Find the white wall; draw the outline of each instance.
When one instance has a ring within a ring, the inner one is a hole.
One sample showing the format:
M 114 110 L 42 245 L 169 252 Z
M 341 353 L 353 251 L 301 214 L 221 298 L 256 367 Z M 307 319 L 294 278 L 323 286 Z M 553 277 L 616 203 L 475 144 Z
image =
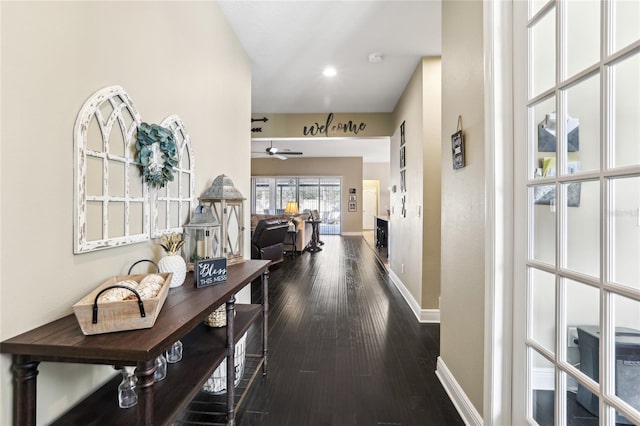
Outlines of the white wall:
M 202 193 L 217 174 L 226 173 L 246 197 L 250 195 L 250 64 L 241 46 L 214 2 L 1 2 L 1 72 L 1 203 L 0 336 L 3 340 L 70 313 L 72 304 L 109 276 L 126 272 L 130 264 L 139 259 L 160 257 L 157 245 L 151 242 L 73 256 L 73 129 L 77 113 L 87 98 L 98 89 L 110 85 L 122 85 L 128 92 L 145 121 L 156 123 L 174 112 L 181 117 L 191 135 L 196 159 L 196 195 Z M 112 368 L 42 363 L 38 380 L 38 424 L 48 423 L 113 373 Z M 9 356 L 3 354 L 0 361 L 1 425 L 11 424 L 12 381 Z

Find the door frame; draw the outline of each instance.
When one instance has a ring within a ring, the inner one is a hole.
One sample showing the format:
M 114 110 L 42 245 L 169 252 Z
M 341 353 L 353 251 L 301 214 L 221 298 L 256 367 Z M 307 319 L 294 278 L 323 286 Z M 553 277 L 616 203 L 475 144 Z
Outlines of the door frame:
M 515 320 L 513 307 L 514 257 L 514 186 L 513 81 L 513 6 L 512 1 L 491 0 L 483 2 L 484 54 L 485 193 L 486 204 L 485 227 L 485 310 L 483 411 L 483 423 L 488 425 L 497 424 L 512 424 L 515 417 L 513 405 L 519 398 L 512 396 L 513 380 L 514 331 L 520 328 Z

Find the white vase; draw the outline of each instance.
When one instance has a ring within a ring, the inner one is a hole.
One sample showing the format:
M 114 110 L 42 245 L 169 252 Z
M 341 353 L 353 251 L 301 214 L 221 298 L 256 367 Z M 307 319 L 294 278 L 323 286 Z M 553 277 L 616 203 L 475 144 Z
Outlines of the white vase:
M 184 260 L 180 255 L 176 254 L 167 254 L 166 256 L 162 257 L 158 263 L 158 269 L 161 273 L 165 272 L 169 272 L 173 273 L 172 279 L 170 283 L 170 288 L 181 286 L 183 284 L 186 274 L 186 264 Z

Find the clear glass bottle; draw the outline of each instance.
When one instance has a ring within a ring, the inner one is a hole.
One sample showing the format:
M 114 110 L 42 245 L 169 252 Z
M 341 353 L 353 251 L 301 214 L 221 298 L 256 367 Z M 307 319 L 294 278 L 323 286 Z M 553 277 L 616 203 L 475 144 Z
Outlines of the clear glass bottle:
M 155 359 L 156 370 L 154 374 L 154 382 L 158 382 L 162 380 L 166 377 L 167 369 L 167 361 L 165 357 L 161 354 Z
M 183 348 L 183 344 L 178 340 L 166 351 L 165 355 L 168 363 L 175 363 L 179 362 L 182 358 Z
M 120 408 L 129 408 L 134 406 L 137 404 L 138 400 L 136 392 L 136 388 L 137 378 L 134 373 L 135 367 L 123 367 L 121 371 L 123 378 L 122 382 L 118 385 L 118 399 Z

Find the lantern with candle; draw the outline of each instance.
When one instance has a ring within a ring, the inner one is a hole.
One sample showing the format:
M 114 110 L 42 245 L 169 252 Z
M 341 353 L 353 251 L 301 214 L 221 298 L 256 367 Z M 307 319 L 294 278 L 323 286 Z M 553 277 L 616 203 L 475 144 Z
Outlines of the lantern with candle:
M 213 215 L 210 208 L 204 205 L 200 205 L 195 208 L 194 213 L 189 223 L 184 226 L 184 245 L 183 254 L 189 270 L 192 270 L 194 262 L 201 259 L 213 258 L 222 256 L 222 250 L 220 230 L 220 223 Z
M 222 248 L 222 256 L 226 257 L 229 265 L 242 262 L 244 261 L 243 253 L 244 241 L 244 198 L 227 175 L 222 174 L 216 177 L 210 187 L 199 198 L 200 202 L 210 207 L 212 215 L 221 225 L 221 229 L 220 240 Z

